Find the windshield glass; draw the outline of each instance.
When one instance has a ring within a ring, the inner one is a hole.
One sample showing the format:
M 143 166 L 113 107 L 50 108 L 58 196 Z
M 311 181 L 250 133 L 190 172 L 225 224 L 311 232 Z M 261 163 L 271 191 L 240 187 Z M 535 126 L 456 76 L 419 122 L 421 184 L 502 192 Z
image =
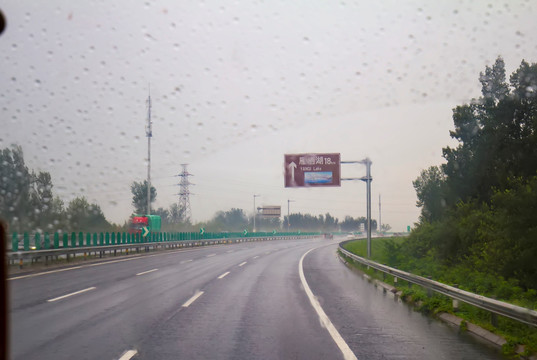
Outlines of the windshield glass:
M 115 269 L 105 297 L 88 269 L 70 279 L 41 277 L 38 286 L 12 282 L 12 326 L 12 357 L 36 359 L 39 355 L 18 339 L 40 322 L 52 324 L 37 335 L 37 348 L 73 331 L 103 345 L 88 357 L 116 358 L 132 347 L 144 358 L 174 354 L 162 333 L 182 330 L 190 320 L 202 332 L 210 318 L 185 315 L 189 298 L 201 292 L 193 302 L 209 300 L 209 278 L 229 281 L 239 264 L 277 251 L 259 240 L 257 252 L 238 259 L 235 250 L 206 250 L 212 245 L 244 244 L 252 239 L 292 242 L 304 252 L 286 250 L 271 262 L 288 260 L 274 284 L 242 280 L 247 298 L 240 309 L 257 308 L 262 314 L 251 319 L 228 304 L 216 317 L 225 358 L 288 358 L 340 354 L 341 349 L 315 332 L 309 335 L 328 348 L 327 353 L 308 353 L 306 340 L 296 340 L 288 349 L 283 337 L 320 321 L 294 318 L 294 327 L 286 327 L 284 304 L 290 298 L 314 311 L 296 266 L 319 268 L 303 254 L 315 245 L 331 244 L 331 255 L 336 254 L 340 241 L 363 239 L 365 257 L 475 293 L 533 309 L 537 303 L 535 228 L 533 187 L 537 188 L 535 125 L 537 3 L 530 1 L 300 1 L 296 2 L 138 1 L 26 1 L 6 0 L 0 6 L 6 24 L 0 35 L 0 218 L 7 224 L 6 259 L 12 276 L 115 257 L 205 246 L 202 259 L 230 256 L 223 264 L 196 268 L 196 258 L 181 254 L 168 266 L 182 266 L 165 273 L 166 261 L 130 270 Z M 107 304 L 83 316 L 87 302 L 56 312 L 58 318 L 81 312 L 66 322 L 45 316 L 50 299 L 85 290 L 92 301 Z M 121 349 L 95 330 L 77 332 L 87 319 L 102 319 L 116 332 L 120 323 L 128 326 Z M 136 288 L 141 299 L 154 293 L 159 303 L 138 322 L 131 319 L 147 310 L 149 298 L 131 305 L 132 293 L 115 292 L 112 285 Z M 122 280 L 146 272 L 183 275 L 138 287 Z M 337 328 L 363 333 L 334 312 L 327 315 Z M 336 280 L 333 288 L 312 287 L 312 294 L 339 294 L 344 280 Z M 261 324 L 264 309 L 281 311 L 269 325 Z M 219 358 L 213 351 L 185 352 L 180 356 Z M 264 280 L 271 268 L 268 264 L 250 276 Z M 154 343 L 140 333 L 144 329 L 162 337 Z M 371 238 L 394 238 L 393 242 L 371 244 Z M 537 342 L 537 336 L 529 329 L 522 338 Z M 194 334 L 182 347 L 197 348 Z M 476 281 L 461 285 L 466 270 Z M 338 269 L 318 256 L 326 271 Z M 279 330 L 248 333 L 266 325 Z M 361 342 L 347 339 L 354 354 Z M 267 349 L 272 341 L 280 345 L 273 355 Z M 240 296 L 239 284 L 227 288 Z M 288 284 L 287 291 L 267 290 Z M 29 251 L 57 251 L 34 256 Z M 64 343 L 66 359 L 74 355 Z M 385 254 L 384 258 L 374 258 L 370 251 Z M 341 305 L 322 298 L 333 309 Z M 514 339 L 508 345 L 528 344 Z M 75 342 L 83 349 L 91 342 Z M 376 329 L 373 319 L 363 322 Z M 244 348 L 237 339 L 249 339 Z M 171 327 L 157 327 L 158 320 Z M 53 358 L 53 349 L 43 353 Z

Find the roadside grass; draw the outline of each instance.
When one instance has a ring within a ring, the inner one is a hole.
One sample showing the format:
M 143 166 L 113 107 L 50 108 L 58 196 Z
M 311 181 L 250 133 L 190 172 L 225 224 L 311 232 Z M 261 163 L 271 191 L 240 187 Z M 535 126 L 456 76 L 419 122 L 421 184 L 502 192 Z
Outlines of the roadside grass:
M 419 275 L 429 277 L 437 281 L 489 297 L 498 299 L 521 306 L 535 309 L 537 302 L 534 290 L 523 291 L 517 285 L 503 279 L 486 274 L 476 273 L 470 269 L 465 269 L 460 266 L 448 267 L 428 258 L 418 259 L 408 259 L 398 251 L 399 247 L 404 245 L 405 238 L 384 238 L 372 239 L 371 246 L 371 260 Z M 502 316 L 497 316 L 493 326 L 491 313 L 467 304 L 459 303 L 458 309 L 453 309 L 452 300 L 446 296 L 428 293 L 427 290 L 399 279 L 395 283 L 393 277 L 379 272 L 346 258 L 352 265 L 372 277 L 392 285 L 401 290 L 403 299 L 412 303 L 422 312 L 434 315 L 440 312 L 448 312 L 499 335 L 505 338 L 508 342 L 502 347 L 503 354 L 515 356 L 516 345 L 525 345 L 524 356 L 537 352 L 537 329 L 533 327 Z M 342 247 L 359 256 L 366 257 L 367 253 L 367 239 L 360 239 L 347 243 Z

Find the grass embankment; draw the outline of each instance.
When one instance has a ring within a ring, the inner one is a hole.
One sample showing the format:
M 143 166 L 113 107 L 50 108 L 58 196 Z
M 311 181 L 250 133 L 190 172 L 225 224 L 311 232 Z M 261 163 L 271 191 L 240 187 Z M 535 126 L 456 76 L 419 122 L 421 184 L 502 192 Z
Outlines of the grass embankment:
M 407 258 L 403 251 L 399 251 L 404 244 L 406 238 L 386 238 L 382 239 L 372 239 L 371 248 L 372 260 L 390 266 L 422 276 L 430 277 L 437 281 L 485 296 L 533 309 L 537 308 L 537 292 L 531 289 L 524 291 L 514 283 L 493 275 L 479 273 L 461 266 L 446 266 L 430 258 L 415 259 Z M 458 309 L 453 309 L 451 298 L 436 294 L 428 296 L 427 291 L 420 287 L 401 280 L 394 284 L 393 277 L 377 272 L 351 260 L 353 265 L 369 275 L 392 285 L 403 291 L 403 298 L 421 304 L 418 310 L 435 315 L 441 311 L 451 313 L 469 322 L 480 326 L 503 337 L 508 341 L 502 349 L 505 354 L 514 354 L 515 347 L 519 344 L 525 346 L 525 354 L 537 353 L 537 328 L 498 315 L 495 326 L 491 323 L 492 315 L 488 312 L 461 302 Z M 365 238 L 347 243 L 344 247 L 349 251 L 363 257 L 367 255 L 367 242 Z

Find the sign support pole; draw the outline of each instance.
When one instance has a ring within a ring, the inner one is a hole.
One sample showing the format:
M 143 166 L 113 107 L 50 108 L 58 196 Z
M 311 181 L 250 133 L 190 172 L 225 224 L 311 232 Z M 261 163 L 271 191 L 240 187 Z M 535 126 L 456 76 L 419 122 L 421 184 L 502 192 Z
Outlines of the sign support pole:
M 366 224 L 367 228 L 367 257 L 371 259 L 371 183 L 372 179 L 371 174 L 371 167 L 372 161 L 368 158 L 360 161 L 341 161 L 341 164 L 362 164 L 366 165 L 366 176 L 361 178 L 341 178 L 341 180 L 360 180 L 366 182 L 366 198 L 367 206 L 366 204 L 367 214 Z
M 367 198 L 367 257 L 371 259 L 371 162 L 369 158 L 365 159 L 366 166 L 366 170 Z

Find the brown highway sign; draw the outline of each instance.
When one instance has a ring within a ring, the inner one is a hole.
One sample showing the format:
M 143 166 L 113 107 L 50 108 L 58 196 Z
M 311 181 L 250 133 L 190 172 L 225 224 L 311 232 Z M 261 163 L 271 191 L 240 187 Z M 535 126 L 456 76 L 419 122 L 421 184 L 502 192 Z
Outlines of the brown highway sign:
M 340 153 L 325 153 L 323 154 L 311 153 L 309 154 L 284 154 L 284 161 L 285 187 L 314 187 L 337 186 L 341 186 L 340 169 Z

